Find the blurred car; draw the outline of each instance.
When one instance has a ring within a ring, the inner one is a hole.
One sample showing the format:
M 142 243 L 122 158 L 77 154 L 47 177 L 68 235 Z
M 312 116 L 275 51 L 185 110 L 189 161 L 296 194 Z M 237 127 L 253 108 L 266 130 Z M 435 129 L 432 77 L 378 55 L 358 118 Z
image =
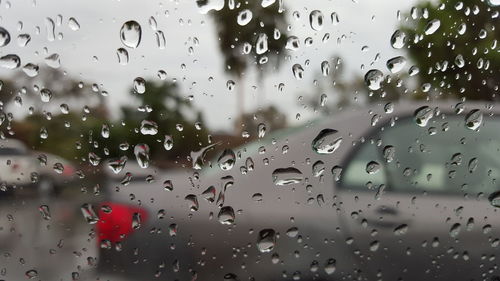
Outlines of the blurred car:
M 500 244 L 499 187 L 497 182 L 500 172 L 500 110 L 488 103 L 458 103 L 387 103 L 367 108 L 347 109 L 327 120 L 313 122 L 304 127 L 280 131 L 231 152 L 222 153 L 218 163 L 206 163 L 203 171 L 185 171 L 156 173 L 157 182 L 122 185 L 117 192 L 110 192 L 98 210 L 97 235 L 100 251 L 99 272 L 118 275 L 128 279 L 155 280 L 159 277 L 176 280 L 477 280 L 498 279 L 496 255 Z
M 31 153 L 32 157 L 38 160 L 38 175 L 39 173 L 38 186 L 41 192 L 56 195 L 60 193 L 66 186 L 75 180 L 75 167 L 67 160 L 59 156 L 50 153 L 38 151 L 32 151 Z
M 38 194 L 57 194 L 63 186 L 71 181 L 74 176 L 75 168 L 67 161 L 58 156 L 43 152 L 37 152 L 29 150 L 21 141 L 13 139 L 0 140 L 0 181 L 7 192 L 12 193 L 13 186 L 31 189 L 36 188 Z
M 35 159 L 31 155 L 26 146 L 20 141 L 13 139 L 0 140 L 0 181 L 3 187 L 3 191 L 12 192 L 12 185 L 19 186 L 29 186 L 33 184 L 32 177 L 34 172 L 35 174 L 38 170 Z

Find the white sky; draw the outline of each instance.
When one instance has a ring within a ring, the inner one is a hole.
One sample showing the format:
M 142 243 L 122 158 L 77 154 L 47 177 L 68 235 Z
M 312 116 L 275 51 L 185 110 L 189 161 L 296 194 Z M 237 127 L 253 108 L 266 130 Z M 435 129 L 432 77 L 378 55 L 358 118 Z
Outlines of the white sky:
M 193 105 L 203 110 L 208 128 L 230 131 L 234 128 L 232 119 L 236 116 L 235 91 L 229 92 L 226 88 L 226 82 L 230 77 L 223 72 L 224 68 L 213 24 L 209 16 L 200 13 L 194 1 L 81 0 L 13 0 L 9 1 L 1 0 L 0 5 L 0 25 L 10 32 L 12 39 L 10 44 L 0 49 L 0 55 L 15 54 L 20 56 L 23 65 L 29 62 L 44 65 L 43 59 L 49 54 L 59 53 L 61 61 L 61 68 L 77 79 L 102 85 L 101 89 L 110 92 L 107 101 L 113 109 L 130 102 L 128 91 L 135 77 L 139 76 L 160 81 L 155 74 L 161 69 L 167 72 L 169 79 L 176 78 L 184 95 L 194 95 Z M 291 27 L 289 34 L 299 37 L 302 43 L 298 51 L 290 53 L 292 60 L 283 62 L 279 71 L 269 72 L 262 83 L 258 83 L 253 72 L 249 73 L 244 85 L 246 94 L 245 108 L 247 112 L 257 109 L 257 92 L 264 91 L 266 104 L 274 104 L 287 114 L 292 123 L 297 112 L 303 116 L 302 122 L 313 114 L 299 105 L 297 98 L 300 93 L 315 93 L 312 81 L 320 70 L 320 62 L 331 59 L 333 55 L 340 55 L 349 75 L 356 74 L 363 75 L 369 68 L 377 68 L 386 73 L 385 61 L 397 55 L 404 55 L 404 51 L 394 50 L 390 47 L 389 40 L 397 25 L 397 11 L 407 12 L 414 1 L 380 0 L 370 0 L 298 1 L 284 0 Z M 119 38 L 119 31 L 123 23 L 129 20 L 140 22 L 143 31 L 141 45 L 136 49 L 128 49 L 131 61 L 124 67 L 117 62 L 116 48 L 124 47 Z M 45 26 L 45 18 L 49 17 L 56 21 L 57 14 L 63 16 L 62 26 L 56 26 L 56 33 L 63 33 L 63 40 L 48 41 Z M 161 50 L 157 48 L 153 30 L 149 27 L 148 20 L 152 15 L 157 19 L 158 29 L 164 32 L 167 43 L 166 49 Z M 316 9 L 323 12 L 326 24 L 320 32 L 313 31 L 309 25 L 309 13 Z M 33 39 L 24 49 L 17 45 L 16 38 L 19 33 L 29 33 Z M 291 68 L 297 62 L 305 68 L 304 79 L 299 81 L 294 79 Z M 78 31 L 71 31 L 67 24 L 70 17 L 76 18 L 81 27 Z M 338 13 L 341 22 L 336 26 L 331 23 L 330 14 L 334 11 Z M 378 52 L 382 58 L 372 66 L 362 71 L 361 64 L 369 65 Z M 313 46 L 307 47 L 303 44 L 304 38 L 311 36 L 314 40 Z M 12 70 L 0 69 L 0 77 L 6 77 L 12 74 Z M 327 31 L 332 37 L 324 44 L 321 39 Z M 278 83 L 285 83 L 285 90 L 281 93 L 277 92 Z M 348 37 L 339 45 L 336 39 L 344 34 Z M 291 18 L 294 11 L 300 12 L 300 20 Z M 200 43 L 197 47 L 193 45 L 192 37 L 197 37 Z M 187 49 L 194 46 L 194 54 L 190 55 Z M 361 47 L 367 45 L 369 51 L 361 52 Z M 332 103 L 335 93 L 327 93 Z M 20 20 L 23 24 L 23 30 L 18 29 Z M 35 32 L 37 26 L 41 29 L 40 35 Z M 305 66 L 305 60 L 310 60 L 309 66 Z M 213 81 L 209 83 L 209 77 L 213 77 Z M 180 68 L 182 64 L 186 65 L 185 69 Z

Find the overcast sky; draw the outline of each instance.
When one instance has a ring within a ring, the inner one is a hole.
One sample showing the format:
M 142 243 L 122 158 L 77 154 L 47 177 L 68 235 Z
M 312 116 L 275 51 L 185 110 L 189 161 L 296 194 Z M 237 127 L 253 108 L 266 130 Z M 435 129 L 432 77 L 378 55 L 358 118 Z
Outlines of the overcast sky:
M 10 32 L 12 39 L 10 44 L 0 49 L 1 55 L 16 54 L 20 56 L 23 65 L 29 62 L 44 66 L 44 58 L 49 54 L 56 53 L 60 55 L 61 68 L 77 79 L 101 85 L 101 89 L 109 92 L 107 99 L 110 106 L 116 110 L 121 104 L 131 103 L 127 92 L 137 76 L 161 81 L 156 77 L 158 70 L 165 70 L 169 80 L 176 78 L 185 96 L 193 95 L 195 106 L 203 110 L 207 126 L 213 129 L 230 131 L 233 127 L 231 118 L 236 117 L 235 92 L 226 89 L 226 81 L 232 78 L 224 73 L 223 61 L 219 50 L 213 23 L 210 17 L 200 12 L 194 1 L 80 0 L 20 0 L 10 1 L 2 0 L 0 4 L 1 26 Z M 389 43 L 390 37 L 398 24 L 397 11 L 408 12 L 414 1 L 381 0 L 285 1 L 286 13 L 291 29 L 288 34 L 298 36 L 302 43 L 299 51 L 290 52 L 291 59 L 283 63 L 279 70 L 267 73 L 263 82 L 258 83 L 253 72 L 248 73 L 244 85 L 246 94 L 245 111 L 254 111 L 257 107 L 257 97 L 259 90 L 265 93 L 265 104 L 274 104 L 287 114 L 291 122 L 299 112 L 304 120 L 312 116 L 310 111 L 301 107 L 297 100 L 299 94 L 314 93 L 313 80 L 318 72 L 322 61 L 331 59 L 333 55 L 340 55 L 343 59 L 348 75 L 363 75 L 369 68 L 377 68 L 387 73 L 385 62 L 396 55 L 404 55 L 404 51 L 392 49 Z M 124 66 L 119 64 L 116 53 L 117 48 L 125 48 L 119 37 L 119 31 L 124 22 L 135 19 L 142 27 L 142 41 L 137 49 L 127 48 L 131 60 Z M 63 35 L 62 39 L 48 40 L 45 25 L 46 18 L 50 16 L 56 23 L 58 14 L 62 16 L 62 24 L 54 29 Z M 316 9 L 323 12 L 326 21 L 322 31 L 313 31 L 309 24 L 309 13 Z M 157 48 L 154 32 L 147 22 L 152 15 L 156 18 L 158 29 L 164 32 L 166 39 L 166 49 Z M 296 80 L 291 72 L 294 63 L 300 63 L 305 69 L 303 80 Z M 19 47 L 16 38 L 21 33 L 31 34 L 31 40 L 26 47 Z M 75 32 L 68 27 L 68 20 L 71 16 L 77 20 L 81 28 Z M 334 26 L 330 20 L 330 14 L 335 11 L 339 15 L 340 23 Z M 312 37 L 315 42 L 307 48 L 303 43 L 306 37 Z M 13 74 L 12 70 L 0 69 L 1 78 Z M 330 40 L 324 43 L 321 39 L 325 33 L 330 33 Z M 284 92 L 279 93 L 276 86 L 281 83 L 285 84 Z M 381 56 L 380 60 L 370 67 L 377 53 Z M 291 16 L 296 11 L 301 15 L 298 20 Z M 343 35 L 348 37 L 339 44 L 337 39 Z M 199 45 L 192 44 L 194 36 L 199 39 Z M 369 46 L 367 51 L 361 52 L 362 46 Z M 193 55 L 188 52 L 189 46 L 194 48 Z M 335 93 L 328 93 L 331 103 Z M 361 64 L 368 65 L 367 69 L 361 70 Z M 304 65 L 306 60 L 310 61 L 309 66 Z M 41 32 L 37 34 L 37 26 Z

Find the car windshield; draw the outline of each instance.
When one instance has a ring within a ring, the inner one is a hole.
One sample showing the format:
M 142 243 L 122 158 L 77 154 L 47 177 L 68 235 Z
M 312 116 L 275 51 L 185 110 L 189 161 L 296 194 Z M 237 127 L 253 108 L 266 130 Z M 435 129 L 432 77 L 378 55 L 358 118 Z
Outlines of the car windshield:
M 0 0 L 0 280 L 105 280 L 109 281 L 158 280 L 290 281 L 315 280 L 500 280 L 497 258 L 500 240 L 500 0 L 327 0 L 305 1 L 281 0 L 103 0 Z

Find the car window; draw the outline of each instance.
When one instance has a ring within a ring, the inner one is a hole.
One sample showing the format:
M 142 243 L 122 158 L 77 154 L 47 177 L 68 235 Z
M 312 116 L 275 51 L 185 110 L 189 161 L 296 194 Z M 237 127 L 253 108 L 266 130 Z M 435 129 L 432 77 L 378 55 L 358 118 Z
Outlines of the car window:
M 377 188 L 381 185 L 387 185 L 386 171 L 386 167 L 382 164 L 379 149 L 376 144 L 368 142 L 359 144 L 359 148 L 354 156 L 349 161 L 342 175 L 340 183 L 341 187 L 350 188 L 357 190 L 364 190 Z M 367 172 L 371 171 L 370 165 L 377 166 L 373 172 Z
M 418 126 L 413 118 L 404 118 L 398 121 L 392 126 L 386 126 L 381 130 L 370 137 L 371 142 L 361 143 L 359 149 L 348 161 L 342 178 L 341 185 L 364 190 L 368 187 L 384 184 L 389 191 L 396 192 L 419 193 L 423 192 L 453 194 L 492 192 L 496 190 L 495 182 L 500 170 L 500 162 L 497 156 L 500 152 L 500 142 L 496 137 L 497 131 L 500 127 L 500 121 L 496 118 L 487 118 L 481 127 L 479 135 L 467 128 L 462 118 L 444 115 L 438 120 L 433 122 L 432 126 L 424 128 Z M 375 170 L 369 166 L 376 166 Z

